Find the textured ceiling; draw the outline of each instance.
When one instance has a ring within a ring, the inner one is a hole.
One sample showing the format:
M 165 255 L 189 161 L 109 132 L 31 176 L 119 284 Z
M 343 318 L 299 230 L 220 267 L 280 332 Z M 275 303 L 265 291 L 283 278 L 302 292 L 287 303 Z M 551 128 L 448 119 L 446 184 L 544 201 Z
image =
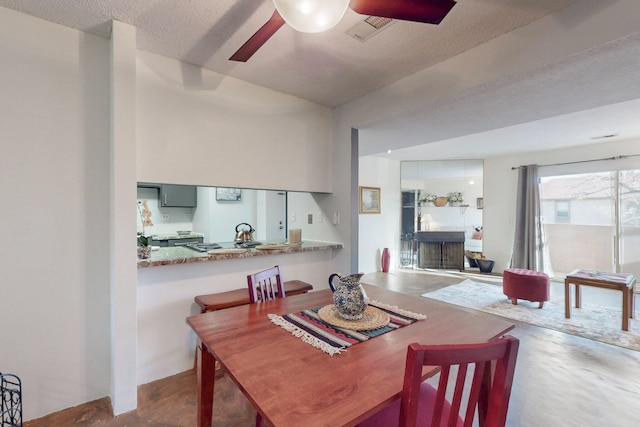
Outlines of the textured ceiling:
M 227 60 L 274 12 L 272 0 L 1 0 L 0 5 L 50 21 L 108 38 L 113 18 L 137 27 L 137 48 L 207 68 L 220 73 L 332 107 L 354 100 L 472 49 L 549 15 L 569 17 L 563 25 L 572 26 L 576 7 L 582 12 L 579 18 L 587 20 L 608 8 L 626 9 L 628 32 L 617 36 L 629 35 L 604 46 L 596 46 L 579 55 L 497 81 L 490 87 L 482 87 L 436 104 L 427 104 L 361 126 L 361 155 L 386 155 L 387 149 L 395 150 L 387 156 L 398 160 L 423 158 L 434 159 L 484 158 L 496 155 L 582 145 L 601 141 L 591 137 L 615 133 L 621 138 L 640 137 L 640 75 L 637 64 L 640 57 L 640 35 L 635 19 L 639 7 L 635 0 L 460 0 L 439 26 L 397 21 L 363 43 L 344 33 L 366 17 L 349 10 L 335 29 L 319 34 L 301 34 L 285 25 L 245 64 Z M 593 33 L 604 34 L 623 24 L 618 21 L 606 28 L 594 20 Z
M 110 26 L 108 21 L 115 19 L 137 27 L 137 44 L 140 49 L 197 65 L 250 82 L 332 107 L 359 97 L 529 23 L 575 2 L 575 0 L 460 0 L 439 26 L 398 20 L 364 43 L 350 37 L 344 33 L 355 24 L 365 18 L 349 9 L 339 24 L 327 32 L 315 34 L 300 33 L 285 25 L 245 64 L 227 60 L 243 43 L 269 19 L 275 8 L 271 0 L 52 0 L 0 0 L 0 5 L 57 23 L 108 38 Z
M 425 105 L 362 127 L 361 132 L 368 142 L 361 149 L 361 155 L 379 154 L 392 159 L 438 158 L 455 159 L 483 158 L 518 152 L 523 152 L 582 146 L 603 142 L 602 135 L 616 135 L 606 141 L 640 138 L 640 73 L 638 69 L 640 54 L 640 33 L 635 33 L 540 68 L 507 77 L 493 83 L 491 88 L 479 87 L 457 98 L 443 103 Z M 395 150 L 387 155 L 387 149 Z M 388 146 L 389 141 L 393 141 L 393 146 Z

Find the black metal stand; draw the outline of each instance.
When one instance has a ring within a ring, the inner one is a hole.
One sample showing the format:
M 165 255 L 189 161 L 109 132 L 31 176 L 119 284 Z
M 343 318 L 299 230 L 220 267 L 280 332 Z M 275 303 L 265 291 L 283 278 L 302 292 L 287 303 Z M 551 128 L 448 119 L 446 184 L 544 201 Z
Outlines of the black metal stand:
M 21 381 L 16 375 L 0 373 L 0 426 L 22 427 L 22 402 Z

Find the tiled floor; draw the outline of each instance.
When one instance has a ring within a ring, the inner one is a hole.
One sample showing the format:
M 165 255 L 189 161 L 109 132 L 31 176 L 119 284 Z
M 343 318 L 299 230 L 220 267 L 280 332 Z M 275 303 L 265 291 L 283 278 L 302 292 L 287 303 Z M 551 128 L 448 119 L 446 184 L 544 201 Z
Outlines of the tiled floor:
M 521 340 L 507 425 L 514 427 L 635 427 L 640 425 L 640 353 L 518 322 L 512 334 Z M 196 417 L 195 374 L 190 371 L 140 387 L 138 410 L 115 418 L 110 415 L 109 401 L 105 399 L 60 412 L 25 424 L 30 427 L 79 425 L 86 426 L 194 426 Z M 363 280 L 372 284 L 416 296 L 460 281 L 465 278 L 455 274 L 431 274 L 413 271 L 393 271 L 387 274 L 381 273 L 367 274 Z M 224 375 L 216 380 L 214 426 L 235 427 L 254 425 L 254 413 L 245 398 Z M 619 296 L 615 292 L 584 289 L 585 303 L 590 298 L 597 299 L 599 304 L 619 304 Z M 474 280 L 492 279 L 496 280 L 495 276 L 474 276 Z

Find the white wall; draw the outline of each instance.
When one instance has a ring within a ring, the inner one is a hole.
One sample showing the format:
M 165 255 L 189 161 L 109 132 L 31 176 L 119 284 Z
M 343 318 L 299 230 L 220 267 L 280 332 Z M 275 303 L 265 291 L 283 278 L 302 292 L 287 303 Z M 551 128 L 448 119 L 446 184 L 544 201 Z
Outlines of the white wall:
M 308 240 L 330 242 L 337 242 L 346 243 L 348 237 L 339 233 L 340 226 L 346 221 L 344 212 L 337 209 L 332 209 L 335 193 L 331 195 L 320 193 L 288 192 L 288 229 L 302 229 L 302 240 Z M 340 224 L 333 224 L 333 212 L 343 212 L 340 216 Z M 312 225 L 308 223 L 308 215 L 313 215 Z M 348 257 L 344 253 L 343 257 Z
M 150 53 L 139 51 L 137 64 L 138 78 L 138 181 L 279 190 L 331 192 L 331 111 L 326 107 Z
M 381 193 L 380 208 L 380 214 L 359 214 L 358 271 L 368 273 L 381 271 L 381 253 L 385 247 L 389 249 L 391 257 L 390 267 L 393 268 L 399 264 L 401 213 L 400 170 L 400 162 L 372 156 L 367 156 L 360 159 L 359 166 L 359 186 L 380 187 Z
M 0 371 L 19 375 L 23 382 L 23 415 L 26 420 L 108 395 L 110 382 L 109 273 L 109 46 L 106 40 L 0 8 L 0 111 L 2 115 L 2 127 L 0 163 L 0 187 L 2 191 L 0 233 L 9 243 L 0 249 L 0 337 Z

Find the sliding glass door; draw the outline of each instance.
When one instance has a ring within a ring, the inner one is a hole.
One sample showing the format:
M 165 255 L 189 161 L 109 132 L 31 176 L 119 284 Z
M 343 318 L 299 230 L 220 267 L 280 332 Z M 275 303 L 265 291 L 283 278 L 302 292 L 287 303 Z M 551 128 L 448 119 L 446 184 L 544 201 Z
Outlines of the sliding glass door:
M 542 207 L 542 221 L 545 229 L 551 266 L 555 277 L 562 277 L 577 268 L 614 272 L 619 271 L 640 276 L 640 193 L 640 170 L 631 170 L 555 176 L 541 177 L 540 192 Z
M 620 242 L 619 247 L 620 267 L 620 271 L 632 274 L 636 277 L 640 277 L 640 170 L 628 170 L 620 172 L 619 177 L 619 209 L 620 225 L 619 234 Z

